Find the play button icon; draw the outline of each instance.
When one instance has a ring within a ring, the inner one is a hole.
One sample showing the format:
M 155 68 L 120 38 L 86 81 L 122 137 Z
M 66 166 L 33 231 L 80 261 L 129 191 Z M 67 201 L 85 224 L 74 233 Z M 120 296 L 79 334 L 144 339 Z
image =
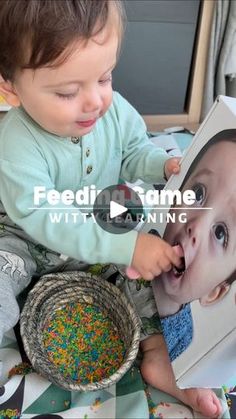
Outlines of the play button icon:
M 105 231 L 116 234 L 123 234 L 135 228 L 144 218 L 142 202 L 138 194 L 131 188 L 123 184 L 119 184 L 110 186 L 104 189 L 97 195 L 93 208 L 93 214 L 96 221 Z
M 117 203 L 118 202 L 111 201 L 110 204 L 110 218 L 112 219 L 128 211 L 128 208 L 124 207 L 124 206 Z

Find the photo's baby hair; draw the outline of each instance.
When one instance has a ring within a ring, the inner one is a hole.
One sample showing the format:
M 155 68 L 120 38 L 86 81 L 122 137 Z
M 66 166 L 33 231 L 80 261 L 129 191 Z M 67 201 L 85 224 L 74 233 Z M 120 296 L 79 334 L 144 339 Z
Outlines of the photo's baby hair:
M 209 148 L 218 143 L 222 141 L 236 142 L 236 129 L 228 129 L 219 132 L 208 141 L 203 147 L 200 152 L 195 158 L 189 168 L 187 172 L 183 182 L 180 189 L 182 189 L 184 186 L 189 177 L 194 170 L 197 165 Z

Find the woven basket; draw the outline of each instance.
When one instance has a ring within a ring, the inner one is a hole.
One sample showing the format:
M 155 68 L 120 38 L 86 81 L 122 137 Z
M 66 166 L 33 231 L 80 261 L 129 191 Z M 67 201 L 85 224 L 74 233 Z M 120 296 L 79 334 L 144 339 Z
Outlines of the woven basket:
M 139 345 L 140 331 L 140 320 L 133 308 L 128 301 L 124 294 L 122 294 L 118 288 L 99 277 L 83 272 L 68 272 L 64 273 L 52 274 L 43 276 L 29 293 L 21 315 L 20 329 L 25 351 L 35 370 L 50 381 L 66 390 L 77 391 L 90 391 L 104 388 L 117 382 L 131 366 L 137 355 Z M 53 363 L 48 359 L 47 354 L 43 346 L 42 333 L 44 326 L 55 311 L 67 304 L 74 302 L 97 305 L 102 311 L 104 310 L 117 329 L 120 336 L 124 343 L 126 351 L 124 362 L 116 372 L 109 377 L 97 382 L 85 384 L 78 383 L 69 377 L 65 377 Z

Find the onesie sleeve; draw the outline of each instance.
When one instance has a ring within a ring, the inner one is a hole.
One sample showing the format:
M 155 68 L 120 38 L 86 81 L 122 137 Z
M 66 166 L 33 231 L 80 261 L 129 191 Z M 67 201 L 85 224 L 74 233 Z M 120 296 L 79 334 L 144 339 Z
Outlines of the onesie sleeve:
M 139 179 L 140 179 L 148 183 L 158 183 L 164 181 L 164 164 L 169 157 L 164 150 L 155 146 L 150 140 L 147 135 L 147 129 L 143 119 L 135 109 L 120 95 L 116 92 L 114 99 L 114 107 L 116 111 L 120 127 L 123 154 L 122 159 L 121 178 L 129 182 L 134 182 Z

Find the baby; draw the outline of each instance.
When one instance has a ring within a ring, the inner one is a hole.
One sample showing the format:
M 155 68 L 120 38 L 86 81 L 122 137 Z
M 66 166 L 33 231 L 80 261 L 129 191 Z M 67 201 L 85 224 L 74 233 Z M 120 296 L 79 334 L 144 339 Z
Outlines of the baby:
M 79 213 L 75 223 L 70 219 L 56 224 L 51 222 L 47 211 L 55 208 L 42 198 L 39 207 L 34 206 L 34 188 L 42 185 L 47 193 L 53 190 L 60 192 L 71 190 L 75 192 L 86 186 L 95 185 L 98 191 L 118 183 L 120 178 L 131 183 L 141 178 L 145 182 L 157 183 L 180 170 L 178 159 L 169 159 L 165 152 L 151 144 L 147 136 L 145 125 L 141 117 L 127 101 L 112 90 L 112 71 L 116 64 L 122 36 L 123 20 L 122 3 L 114 0 L 57 0 L 35 1 L 5 0 L 0 6 L 0 72 L 2 79 L 0 83 L 0 93 L 12 107 L 0 126 L 0 174 L 1 178 L 0 193 L 1 204 L 0 261 L 0 337 L 17 322 L 20 313 L 15 298 L 29 283 L 33 275 L 68 269 L 83 269 L 85 264 L 110 262 L 133 266 L 145 280 L 151 280 L 163 272 L 169 271 L 173 265 L 177 267 L 181 264 L 180 257 L 167 242 L 157 237 L 132 231 L 116 235 L 103 231 L 91 216 L 86 223 L 77 206 L 60 204 L 60 212 L 72 211 Z M 187 393 L 184 401 L 195 409 L 208 416 L 217 415 L 220 411 L 218 399 L 208 390 L 193 390 L 191 394 Z M 159 348 L 150 336 L 143 343 L 144 358 L 142 372 L 148 382 L 153 382 L 148 365 L 152 348 Z M 167 368 L 163 379 L 167 380 L 167 393 L 172 377 Z M 71 258 L 65 263 L 61 254 L 67 255 Z M 151 374 L 158 375 L 159 371 L 154 368 Z

